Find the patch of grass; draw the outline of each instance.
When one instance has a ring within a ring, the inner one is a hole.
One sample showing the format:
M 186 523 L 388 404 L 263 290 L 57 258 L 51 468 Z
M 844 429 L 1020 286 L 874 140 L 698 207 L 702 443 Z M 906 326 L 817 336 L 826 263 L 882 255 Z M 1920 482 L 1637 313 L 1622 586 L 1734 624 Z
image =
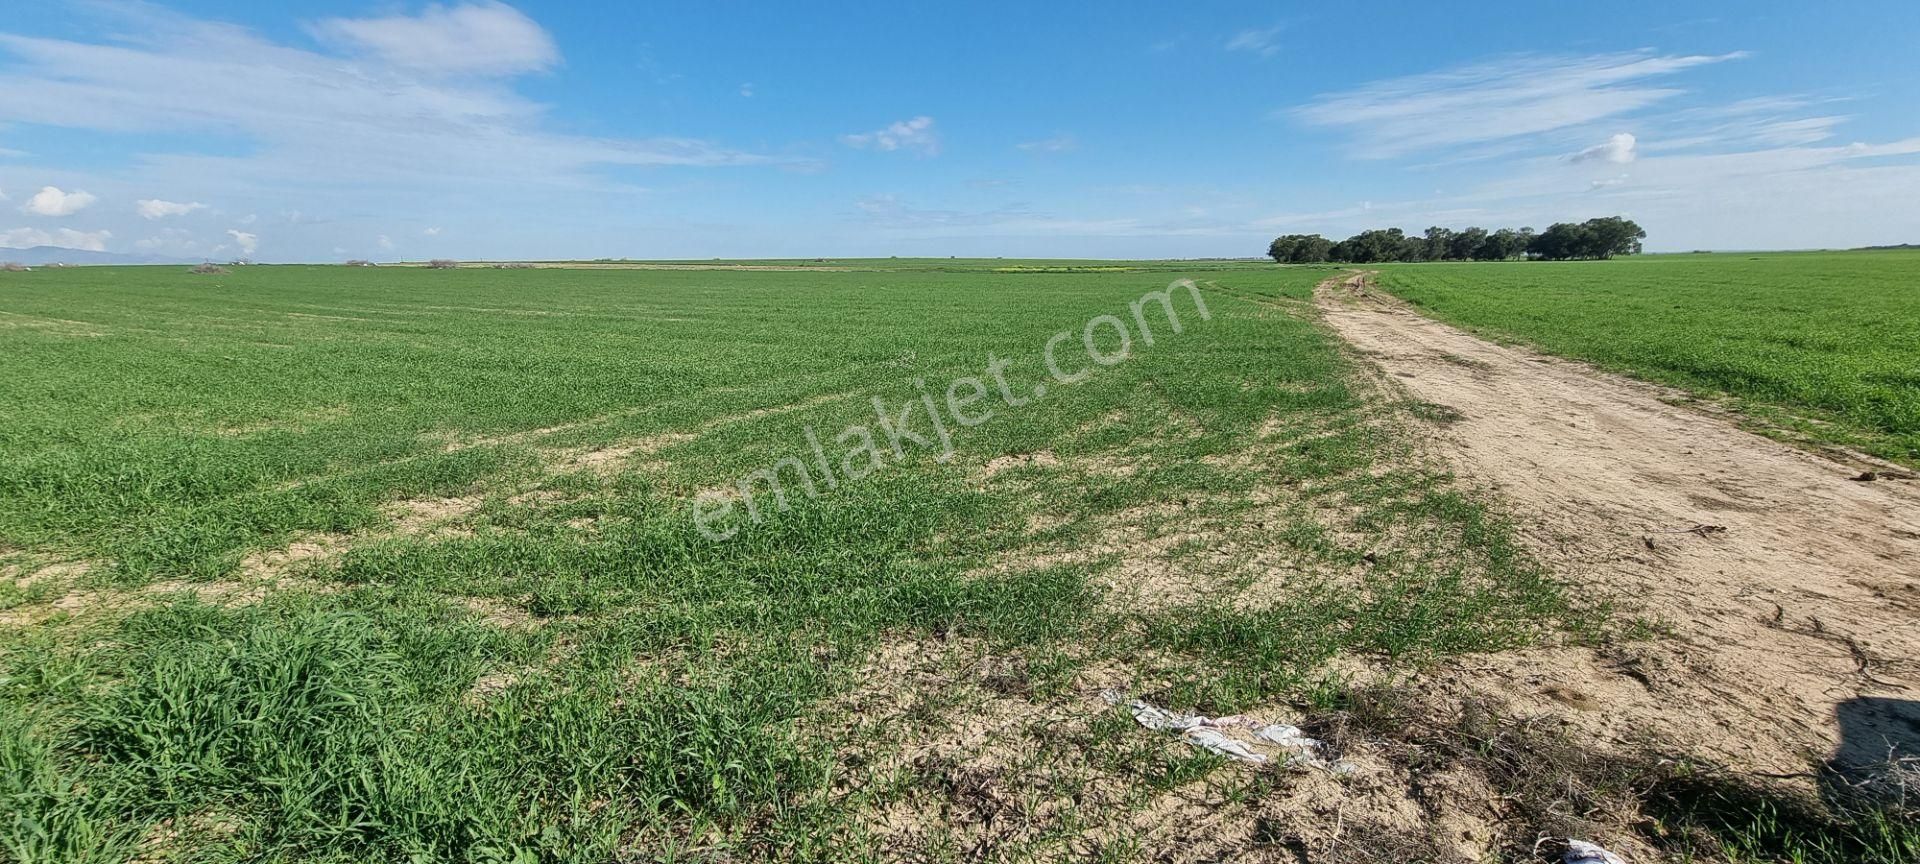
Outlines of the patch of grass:
M 1465 419 L 1465 415 L 1453 407 L 1429 402 L 1420 401 L 1409 404 L 1408 411 L 1414 416 L 1422 420 L 1439 425 L 1448 425 Z

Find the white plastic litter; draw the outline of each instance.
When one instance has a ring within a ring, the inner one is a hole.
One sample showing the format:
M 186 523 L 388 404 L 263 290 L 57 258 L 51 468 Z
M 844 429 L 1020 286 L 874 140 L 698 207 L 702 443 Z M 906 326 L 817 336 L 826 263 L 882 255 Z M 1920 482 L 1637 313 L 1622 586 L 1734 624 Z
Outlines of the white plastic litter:
M 1322 746 L 1321 742 L 1304 734 L 1298 727 L 1284 724 L 1274 724 L 1257 729 L 1256 735 L 1266 741 L 1284 747 L 1306 749 L 1317 749 Z
M 1185 737 L 1189 742 L 1208 750 L 1232 758 L 1256 764 L 1268 762 L 1268 757 L 1251 749 L 1248 745 L 1229 737 L 1219 729 L 1201 726 L 1187 730 Z
M 1139 700 L 1126 701 L 1125 697 L 1113 691 L 1106 691 L 1103 695 L 1111 705 L 1125 701 L 1131 713 L 1140 724 L 1146 728 L 1163 731 L 1178 731 L 1190 729 L 1203 724 L 1206 718 L 1189 715 L 1177 715 Z
M 1124 705 L 1141 726 L 1158 731 L 1180 732 L 1189 743 L 1230 758 L 1254 764 L 1265 764 L 1275 757 L 1253 748 L 1262 745 L 1271 745 L 1282 749 L 1280 763 L 1288 767 L 1314 768 L 1341 776 L 1352 774 L 1356 767 L 1344 760 L 1329 760 L 1325 758 L 1323 742 L 1305 735 L 1298 727 L 1285 724 L 1266 724 L 1252 718 L 1240 715 L 1212 718 L 1201 715 L 1178 714 L 1113 690 L 1102 691 L 1102 698 L 1110 704 Z M 1234 730 L 1245 730 L 1253 740 L 1243 740 L 1228 734 Z
M 1567 849 L 1563 856 L 1563 864 L 1625 864 L 1624 859 L 1604 848 L 1592 843 L 1575 839 L 1567 839 Z

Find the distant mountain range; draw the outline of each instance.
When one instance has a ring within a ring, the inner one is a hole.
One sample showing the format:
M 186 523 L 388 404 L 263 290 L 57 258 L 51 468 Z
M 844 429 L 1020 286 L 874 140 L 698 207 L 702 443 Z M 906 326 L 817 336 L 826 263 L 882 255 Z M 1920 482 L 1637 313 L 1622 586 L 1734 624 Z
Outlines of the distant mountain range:
M 158 255 L 102 252 L 51 246 L 36 246 L 22 249 L 0 248 L 0 262 L 15 262 L 29 266 L 45 266 L 57 263 L 71 265 L 192 264 L 198 261 Z

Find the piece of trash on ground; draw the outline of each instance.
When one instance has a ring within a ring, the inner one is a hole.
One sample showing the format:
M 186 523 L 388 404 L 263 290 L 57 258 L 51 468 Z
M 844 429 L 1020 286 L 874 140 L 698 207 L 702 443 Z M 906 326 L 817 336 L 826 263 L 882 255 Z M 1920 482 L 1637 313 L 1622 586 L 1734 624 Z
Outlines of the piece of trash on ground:
M 1114 690 L 1105 690 L 1100 696 L 1111 705 L 1125 706 L 1140 726 L 1157 731 L 1178 732 L 1189 743 L 1226 757 L 1253 764 L 1265 764 L 1274 760 L 1284 767 L 1312 768 L 1343 776 L 1354 772 L 1355 766 L 1344 760 L 1328 760 L 1323 742 L 1305 735 L 1298 727 L 1285 724 L 1269 724 L 1241 715 L 1212 718 L 1201 715 L 1181 714 L 1164 709 Z M 1262 752 L 1263 749 L 1280 751 L 1276 753 Z
M 1217 728 L 1198 726 L 1186 731 L 1185 738 L 1194 744 L 1221 755 L 1247 762 L 1258 764 L 1268 762 L 1268 757 L 1253 750 L 1247 745 L 1226 735 L 1223 731 Z
M 1566 843 L 1567 847 L 1562 859 L 1563 864 L 1625 864 L 1624 859 L 1599 845 L 1576 839 L 1567 839 Z

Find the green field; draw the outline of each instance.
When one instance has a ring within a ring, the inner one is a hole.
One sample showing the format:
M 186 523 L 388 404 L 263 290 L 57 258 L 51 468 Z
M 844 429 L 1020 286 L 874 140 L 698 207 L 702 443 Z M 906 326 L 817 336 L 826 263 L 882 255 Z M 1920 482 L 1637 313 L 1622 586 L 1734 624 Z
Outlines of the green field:
M 1184 710 L 1307 718 L 1331 734 L 1397 737 L 1415 773 L 1504 755 L 1452 719 L 1416 722 L 1383 696 L 1437 658 L 1550 643 L 1614 644 L 1659 630 L 1567 590 L 1525 552 L 1492 500 L 1419 449 L 1446 411 L 1408 399 L 1349 357 L 1308 302 L 1315 284 L 1339 271 L 1240 263 L 881 260 L 527 270 L 255 266 L 203 277 L 175 268 L 78 268 L 0 277 L 0 860 L 101 861 L 1152 860 L 1204 847 L 1224 857 L 1284 853 L 1286 832 L 1322 817 L 1289 809 L 1284 771 L 1248 771 L 1140 726 L 1094 696 L 1109 687 Z M 1749 860 L 1895 860 L 1920 839 L 1882 822 L 1810 840 L 1801 823 L 1730 821 L 1668 802 L 1658 816 L 1677 855 L 1712 849 L 1723 828 Z M 1518 855 L 1536 835 L 1586 830 L 1595 795 L 1655 795 L 1651 773 L 1613 776 L 1607 788 L 1528 781 L 1508 842 Z M 1358 860 L 1392 860 L 1422 840 L 1392 826 L 1347 825 Z M 1533 265 L 1393 271 L 1401 291 L 1456 274 L 1529 275 Z M 882 428 L 905 408 L 911 432 L 896 451 Z M 1636 261 L 1593 273 L 1667 272 Z
M 1495 338 L 1527 342 L 1547 351 L 1680 388 L 1726 403 L 1758 421 L 1757 428 L 1811 443 L 1843 445 L 1911 466 L 1920 465 L 1920 252 L 1661 255 L 1602 262 L 1467 264 L 1381 267 L 1380 285 L 1429 314 Z
M 1386 398 L 1348 364 L 1302 300 L 1325 273 L 1252 266 L 933 262 L 858 262 L 835 271 L 246 268 L 211 278 L 172 268 L 77 269 L 11 274 L 0 285 L 0 546 L 5 555 L 0 731 L 7 855 L 21 861 L 165 859 L 602 861 L 618 857 L 842 858 L 848 846 L 959 855 L 973 827 L 936 818 L 906 833 L 876 816 L 895 806 L 937 815 L 962 765 L 904 759 L 901 742 L 991 704 L 1054 704 L 1083 686 L 1119 686 L 1218 713 L 1271 704 L 1336 705 L 1346 696 L 1332 659 L 1360 656 L 1388 671 L 1444 654 L 1521 645 L 1559 628 L 1568 603 L 1496 516 L 1406 448 L 1419 407 Z M 1061 854 L 1173 788 L 1232 793 L 1257 780 L 1084 706 L 1067 713 L 1064 736 L 1007 733 L 1036 753 L 1023 782 L 1049 796 L 1082 795 L 1084 807 L 987 842 L 1005 854 Z M 695 524 L 697 497 L 788 456 L 811 462 L 807 426 L 825 438 L 906 404 L 998 359 L 1014 394 L 1053 387 L 1018 408 L 989 393 L 990 421 L 953 432 L 953 457 L 880 443 L 882 469 L 811 498 L 787 474 L 788 509 L 754 486 L 763 519 L 716 543 Z M 1209 319 L 1178 291 L 1179 333 L 1149 304 L 1150 346 L 1128 304 L 1184 275 L 1200 279 Z M 994 662 L 996 690 L 914 686 L 929 669 L 886 662 L 921 655 L 937 670 Z M 1048 377 L 1042 350 L 1062 330 L 1061 368 L 1093 373 L 1071 386 Z M 1131 356 L 1092 366 L 1079 336 L 1101 314 L 1095 349 L 1111 360 L 1128 325 Z

